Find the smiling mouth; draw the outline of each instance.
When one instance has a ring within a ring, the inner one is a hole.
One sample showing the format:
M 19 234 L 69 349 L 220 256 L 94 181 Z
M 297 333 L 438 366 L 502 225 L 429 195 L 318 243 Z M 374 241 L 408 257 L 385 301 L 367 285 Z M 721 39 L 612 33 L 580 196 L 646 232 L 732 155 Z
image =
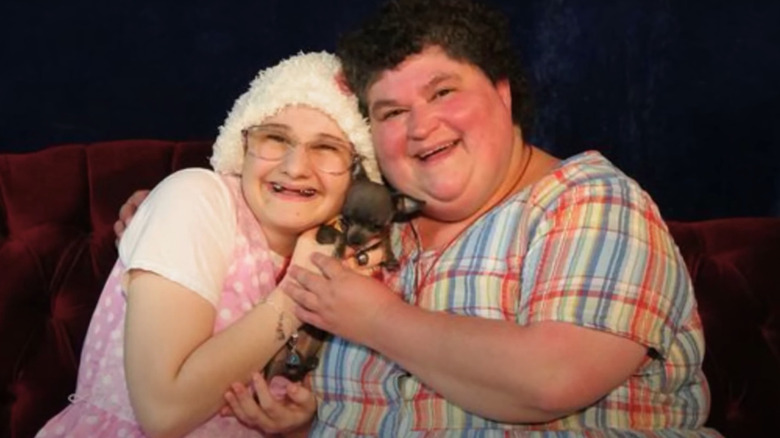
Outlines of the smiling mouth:
M 415 156 L 421 161 L 425 161 L 432 157 L 452 148 L 458 144 L 460 140 L 456 140 L 449 143 L 440 146 L 434 149 L 426 151 Z
M 305 197 L 311 197 L 316 194 L 316 190 L 311 188 L 299 189 L 291 189 L 277 183 L 271 183 L 270 185 L 273 192 L 276 193 L 290 193 Z

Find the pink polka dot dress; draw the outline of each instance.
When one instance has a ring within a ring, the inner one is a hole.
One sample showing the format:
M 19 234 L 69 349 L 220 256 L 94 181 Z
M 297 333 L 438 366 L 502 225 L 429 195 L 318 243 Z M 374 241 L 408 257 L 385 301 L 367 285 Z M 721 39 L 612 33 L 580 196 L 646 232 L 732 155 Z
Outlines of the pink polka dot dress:
M 123 358 L 124 329 L 126 298 L 121 282 L 126 267 L 118 260 L 103 290 L 88 330 L 81 358 L 76 393 L 70 396 L 71 404 L 46 424 L 36 437 L 141 437 L 145 436 L 134 416 L 126 385 Z M 280 268 L 274 265 L 264 237 L 253 215 L 243 200 L 237 178 L 222 176 L 235 201 L 237 223 L 234 248 L 218 303 L 214 331 L 218 332 L 234 322 L 266 297 L 275 286 L 275 280 Z M 187 437 L 257 437 L 263 435 L 260 431 L 246 427 L 233 418 L 216 415 L 188 434 Z

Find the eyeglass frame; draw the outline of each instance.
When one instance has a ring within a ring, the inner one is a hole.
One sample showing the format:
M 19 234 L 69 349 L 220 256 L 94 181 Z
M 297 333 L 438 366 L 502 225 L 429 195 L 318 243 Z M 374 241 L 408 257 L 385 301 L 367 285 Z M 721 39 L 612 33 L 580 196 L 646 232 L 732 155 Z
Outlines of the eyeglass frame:
M 302 144 L 307 147 L 310 143 L 302 143 L 297 138 L 293 138 L 294 141 L 292 145 L 287 147 L 287 151 L 281 156 L 275 159 L 262 157 L 254 153 L 249 147 L 248 140 L 248 136 L 251 130 L 258 128 L 262 129 L 266 127 L 263 125 L 251 125 L 240 130 L 241 133 L 243 145 L 246 154 L 250 155 L 255 158 L 267 161 L 281 161 L 296 147 Z M 324 170 L 315 165 L 313 161 L 312 164 L 316 169 L 322 172 L 333 175 L 340 175 L 355 170 L 355 167 L 361 163 L 365 158 L 364 156 L 354 151 L 350 150 L 349 152 L 351 156 L 349 163 L 345 170 L 336 172 Z M 308 158 L 308 147 L 306 151 Z

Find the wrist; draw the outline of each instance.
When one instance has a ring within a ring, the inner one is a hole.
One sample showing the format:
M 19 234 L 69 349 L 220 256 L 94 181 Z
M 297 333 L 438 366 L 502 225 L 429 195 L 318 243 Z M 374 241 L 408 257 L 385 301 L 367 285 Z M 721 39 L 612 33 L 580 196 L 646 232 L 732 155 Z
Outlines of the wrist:
M 299 329 L 302 323 L 295 315 L 294 309 L 295 304 L 287 295 L 280 291 L 276 291 L 258 304 L 267 307 L 272 310 L 275 315 L 276 321 L 275 332 L 276 330 L 276 338 L 281 341 L 287 339 L 295 332 Z
M 399 321 L 408 321 L 409 316 L 407 312 L 412 307 L 403 300 L 393 295 L 393 298 L 385 301 L 382 305 L 378 306 L 372 317 L 366 318 L 366 326 L 358 332 L 363 334 L 362 339 L 356 340 L 359 343 L 380 351 L 383 347 L 381 344 L 382 340 L 387 340 L 392 334 L 397 332 Z

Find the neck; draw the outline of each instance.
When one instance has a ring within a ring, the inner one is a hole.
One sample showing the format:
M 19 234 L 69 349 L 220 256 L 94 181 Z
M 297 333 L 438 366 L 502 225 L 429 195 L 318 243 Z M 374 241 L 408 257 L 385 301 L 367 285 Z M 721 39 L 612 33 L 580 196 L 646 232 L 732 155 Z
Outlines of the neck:
M 437 250 L 446 246 L 462 232 L 488 211 L 503 202 L 508 198 L 534 183 L 548 173 L 558 160 L 529 144 L 523 142 L 519 129 L 515 129 L 514 146 L 519 153 L 513 154 L 507 175 L 504 181 L 480 208 L 466 218 L 452 222 L 442 221 L 424 215 L 415 221 L 421 240 L 423 250 Z

